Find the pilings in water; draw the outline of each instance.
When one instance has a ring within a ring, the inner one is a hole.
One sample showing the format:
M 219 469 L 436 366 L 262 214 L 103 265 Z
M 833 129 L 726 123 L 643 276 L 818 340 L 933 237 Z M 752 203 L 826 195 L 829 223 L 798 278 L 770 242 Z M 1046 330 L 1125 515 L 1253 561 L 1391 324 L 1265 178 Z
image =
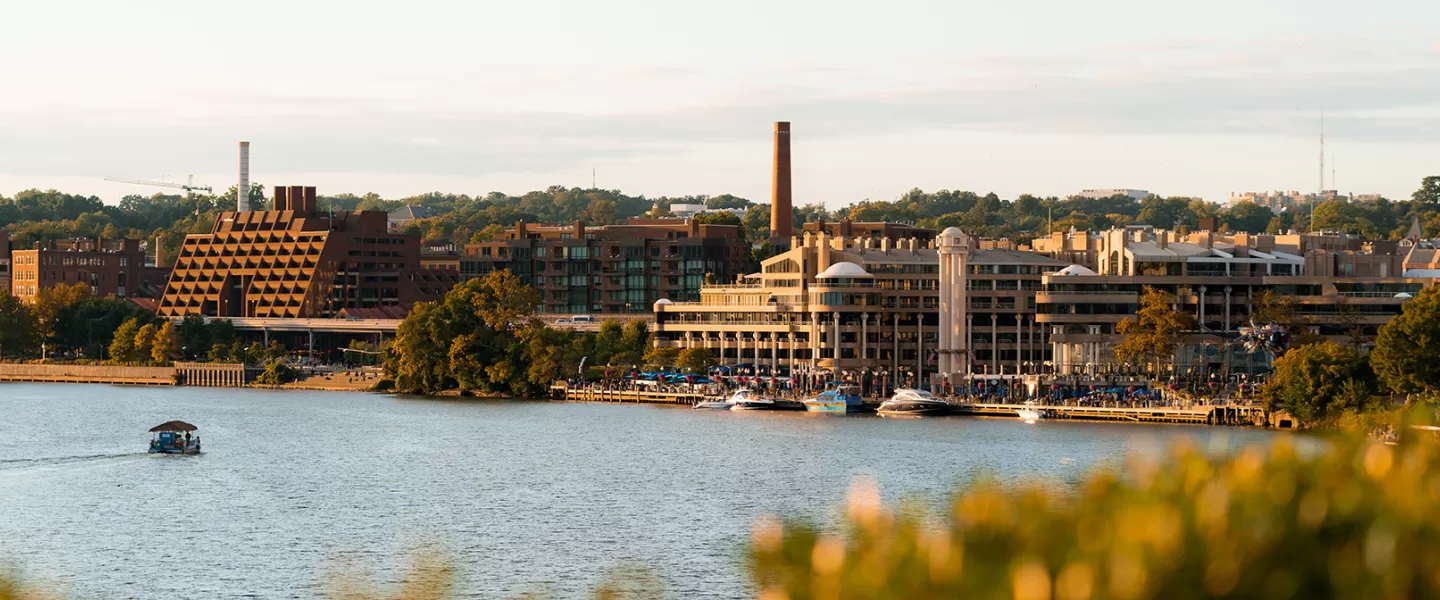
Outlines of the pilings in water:
M 562 383 L 551 385 L 551 397 L 558 400 L 585 402 L 608 402 L 692 405 L 707 398 L 704 394 L 680 392 L 663 392 L 634 389 L 621 390 L 592 387 L 572 387 Z
M 240 363 L 215 363 L 175 362 L 174 366 L 176 373 L 176 381 L 178 385 L 201 387 L 244 387 L 249 380 L 245 365 Z

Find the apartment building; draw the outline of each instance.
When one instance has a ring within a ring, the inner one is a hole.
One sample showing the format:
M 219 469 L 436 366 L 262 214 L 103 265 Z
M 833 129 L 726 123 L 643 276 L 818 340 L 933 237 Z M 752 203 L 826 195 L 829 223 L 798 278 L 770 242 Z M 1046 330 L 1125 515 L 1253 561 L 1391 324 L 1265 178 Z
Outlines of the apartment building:
M 534 286 L 543 296 L 538 312 L 561 314 L 608 314 L 649 312 L 656 301 L 663 299 L 682 302 L 700 300 L 700 291 L 706 281 L 730 281 L 745 273 L 750 262 L 750 245 L 741 238 L 738 226 L 702 224 L 690 219 L 631 219 L 622 225 L 590 227 L 580 221 L 571 226 L 536 226 L 521 222 L 495 240 L 466 245 L 459 261 L 463 278 L 479 277 L 493 271 L 508 269 L 523 282 Z
M 319 318 L 340 316 L 344 310 L 392 308 L 407 310 L 416 302 L 439 299 L 459 280 L 456 271 L 439 268 L 422 268 L 419 237 L 388 232 L 387 214 L 379 211 L 318 212 L 314 187 L 275 187 L 273 211 L 221 212 L 209 233 L 186 236 L 157 307 L 161 316 L 257 317 L 262 318 Z

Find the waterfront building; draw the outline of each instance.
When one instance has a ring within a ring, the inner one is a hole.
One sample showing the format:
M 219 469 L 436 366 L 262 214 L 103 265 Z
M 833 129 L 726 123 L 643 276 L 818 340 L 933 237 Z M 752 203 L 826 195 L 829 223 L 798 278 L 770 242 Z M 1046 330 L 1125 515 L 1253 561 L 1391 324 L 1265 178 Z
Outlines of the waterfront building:
M 11 294 L 25 302 L 33 302 L 40 289 L 62 285 L 86 284 L 94 295 L 127 298 L 156 298 L 164 286 L 168 270 L 146 264 L 146 255 L 139 240 L 131 239 L 110 240 L 85 238 L 37 242 L 30 248 L 9 248 L 8 236 L 5 240 Z
M 1367 242 L 1344 235 L 1218 235 L 1207 231 L 1185 235 L 1163 230 L 1137 231 L 1114 230 L 1095 236 L 1096 270 L 1077 264 L 1044 277 L 1042 289 L 1037 295 L 1038 321 L 1048 329 L 1057 374 L 1103 377 L 1124 370 L 1115 358 L 1114 346 L 1122 340 L 1115 330 L 1121 321 L 1135 317 L 1144 288 L 1150 287 L 1174 294 L 1176 309 L 1192 315 L 1196 326 L 1179 340 L 1174 370 L 1175 375 L 1257 373 L 1270 369 L 1268 358 L 1245 354 L 1236 342 L 1241 327 L 1249 325 L 1256 299 L 1266 291 L 1295 300 L 1292 336 L 1317 336 L 1352 345 L 1367 345 L 1381 327 L 1419 290 L 1436 282 L 1433 278 L 1406 276 L 1406 255 L 1415 252 L 1391 241 Z
M 840 373 L 873 381 L 867 374 L 881 377 L 894 386 L 936 381 L 948 375 L 953 382 L 970 373 L 1036 373 L 1047 359 L 1048 346 L 1040 341 L 1033 299 L 1043 274 L 1065 267 L 1064 263 L 1043 256 L 1009 249 L 983 249 L 978 241 L 952 228 L 932 240 L 831 236 L 828 231 L 806 232 L 792 241 L 790 250 L 762 261 L 761 271 L 736 282 L 702 287 L 699 302 L 658 301 L 655 306 L 657 345 L 680 348 L 708 347 L 722 365 L 767 373 L 792 374 Z
M 314 187 L 275 187 L 273 211 L 221 212 L 209 233 L 186 235 L 158 308 L 159 315 L 173 317 L 196 315 L 215 317 L 296 319 L 337 317 L 343 309 L 398 307 L 408 310 L 415 302 L 438 299 L 459 280 L 454 270 L 422 268 L 419 237 L 388 232 L 387 214 L 379 211 L 317 211 Z
M 663 298 L 679 301 L 697 301 L 706 278 L 725 282 L 745 273 L 750 261 L 750 246 L 741 238 L 738 226 L 702 224 L 691 219 L 629 219 L 625 224 L 590 227 L 580 221 L 571 226 L 536 226 L 521 222 L 493 240 L 466 245 L 460 263 L 463 278 L 481 277 L 492 271 L 508 269 L 526 284 L 534 286 L 543 297 L 537 312 L 557 314 L 612 314 L 649 312 L 654 302 Z

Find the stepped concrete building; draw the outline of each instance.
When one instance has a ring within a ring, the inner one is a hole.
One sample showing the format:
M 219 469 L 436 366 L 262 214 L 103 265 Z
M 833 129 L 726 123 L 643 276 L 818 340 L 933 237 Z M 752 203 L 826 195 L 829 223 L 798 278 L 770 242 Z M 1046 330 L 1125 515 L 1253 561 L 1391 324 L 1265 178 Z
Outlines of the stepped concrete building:
M 343 310 L 395 307 L 406 310 L 415 302 L 438 299 L 459 280 L 454 270 L 422 268 L 419 237 L 388 232 L 385 212 L 321 212 L 316 209 L 315 187 L 275 187 L 274 210 L 221 213 L 210 233 L 187 236 L 176 258 L 175 265 L 158 305 L 158 314 L 173 317 L 194 315 L 245 318 L 322 318 L 339 316 Z

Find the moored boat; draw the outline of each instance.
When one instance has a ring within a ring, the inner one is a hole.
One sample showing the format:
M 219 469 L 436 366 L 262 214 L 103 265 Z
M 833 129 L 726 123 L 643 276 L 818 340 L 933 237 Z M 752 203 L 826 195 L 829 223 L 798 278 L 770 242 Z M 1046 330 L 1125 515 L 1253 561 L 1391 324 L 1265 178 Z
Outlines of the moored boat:
M 730 410 L 740 411 L 753 410 L 778 410 L 779 408 L 773 399 L 761 396 L 748 389 L 741 389 L 730 397 L 731 405 Z
M 742 388 L 723 399 L 708 399 L 697 403 L 691 408 L 698 409 L 721 410 L 731 410 L 738 399 L 743 399 L 751 394 L 750 390 L 746 388 Z
M 913 389 L 900 389 L 889 399 L 880 405 L 877 412 L 882 415 L 891 416 L 916 416 L 948 414 L 952 408 L 950 404 L 936 397 L 928 391 Z
M 833 413 L 850 413 L 861 412 L 865 410 L 860 388 L 856 385 L 832 383 L 823 391 L 814 398 L 804 400 L 803 403 L 807 411 Z
M 200 438 L 196 435 L 192 435 L 198 428 L 191 424 L 181 421 L 169 421 L 149 429 L 153 436 L 148 453 L 183 454 L 198 454 L 201 450 Z

